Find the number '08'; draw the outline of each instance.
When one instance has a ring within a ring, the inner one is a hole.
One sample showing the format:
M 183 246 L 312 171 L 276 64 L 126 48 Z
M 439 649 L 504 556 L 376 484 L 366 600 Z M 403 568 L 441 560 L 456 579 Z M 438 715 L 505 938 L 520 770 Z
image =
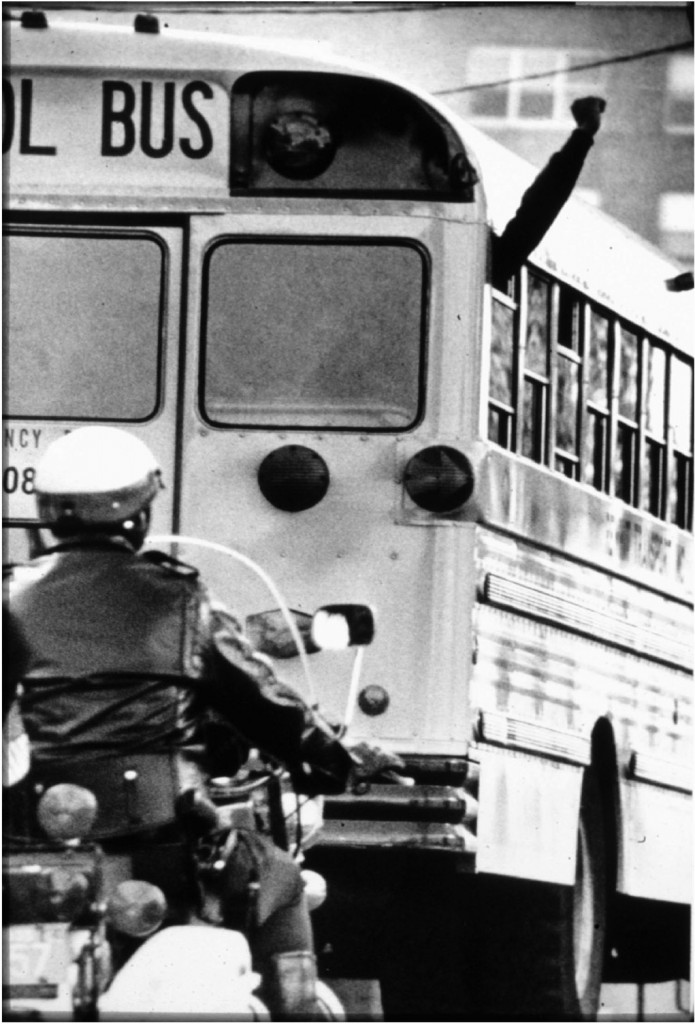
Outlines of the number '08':
M 34 487 L 35 467 L 25 467 L 22 471 L 13 466 L 9 466 L 3 470 L 3 491 L 7 494 L 13 494 L 19 491 L 26 494 L 34 494 Z

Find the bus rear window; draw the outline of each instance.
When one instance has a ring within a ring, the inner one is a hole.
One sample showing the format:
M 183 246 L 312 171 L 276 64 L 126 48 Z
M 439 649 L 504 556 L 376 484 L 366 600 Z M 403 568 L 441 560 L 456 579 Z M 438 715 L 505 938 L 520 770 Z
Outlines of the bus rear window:
M 157 408 L 161 304 L 164 254 L 160 244 L 151 237 L 14 233 L 5 238 L 4 311 L 6 370 L 4 415 L 19 418 L 143 421 L 152 416 Z
M 212 248 L 207 261 L 204 342 L 203 414 L 213 424 L 389 430 L 401 430 L 414 424 L 419 416 L 424 277 L 423 256 L 410 245 L 302 242 L 249 242 L 226 240 Z

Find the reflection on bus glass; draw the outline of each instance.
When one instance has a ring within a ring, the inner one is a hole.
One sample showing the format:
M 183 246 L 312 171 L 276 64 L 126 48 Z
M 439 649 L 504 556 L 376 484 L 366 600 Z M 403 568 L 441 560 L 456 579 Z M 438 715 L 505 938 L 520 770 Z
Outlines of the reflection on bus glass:
M 402 429 L 414 423 L 418 414 L 422 313 L 423 261 L 417 250 L 409 246 L 301 243 L 289 244 L 226 242 L 214 248 L 208 262 L 204 413 L 214 423 L 390 429 Z
M 577 424 L 579 381 L 578 376 L 578 364 L 567 357 L 563 356 L 558 358 L 557 369 L 557 401 L 556 424 L 556 446 L 565 453 L 577 456 Z M 565 475 L 573 476 L 573 472 L 568 472 L 565 465 Z
M 666 354 L 665 350 L 650 343 L 647 347 L 646 388 L 645 402 L 646 428 L 648 432 L 661 440 L 664 440 L 665 426 L 666 366 Z M 684 409 L 687 403 L 683 403 Z
M 590 314 L 590 354 L 589 377 L 589 401 L 595 406 L 602 410 L 608 410 L 608 320 L 592 310 Z
M 528 299 L 529 306 L 525 364 L 526 370 L 543 376 L 547 375 L 547 358 L 549 335 L 549 287 L 546 281 L 529 274 Z
M 6 253 L 12 271 L 4 276 L 9 292 L 5 322 L 5 344 L 11 388 L 6 413 L 15 417 L 78 419 L 85 418 L 139 421 L 154 415 L 157 403 L 161 284 L 163 255 L 160 245 L 147 238 L 14 234 L 7 239 Z
M 513 326 L 514 310 L 500 301 L 495 301 L 493 307 L 490 383 L 490 397 L 496 403 L 501 403 L 507 406 L 511 406 L 513 399 Z
M 673 429 L 673 442 L 675 447 L 685 452 L 692 452 L 692 438 L 693 422 L 692 418 L 693 372 L 692 365 L 674 356 L 671 374 L 671 421 Z
M 635 422 L 637 414 L 637 364 L 638 346 L 637 337 L 632 333 L 621 327 L 620 352 L 620 385 L 619 406 L 621 415 Z

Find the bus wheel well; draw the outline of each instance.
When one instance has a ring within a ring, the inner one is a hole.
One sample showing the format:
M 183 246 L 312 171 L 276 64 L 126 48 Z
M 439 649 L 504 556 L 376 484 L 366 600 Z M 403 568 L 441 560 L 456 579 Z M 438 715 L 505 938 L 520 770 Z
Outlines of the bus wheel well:
M 606 717 L 600 717 L 595 724 L 591 736 L 591 767 L 597 778 L 603 806 L 604 830 L 606 849 L 607 884 L 609 896 L 615 892 L 617 883 L 620 803 L 617 752 L 612 724 Z

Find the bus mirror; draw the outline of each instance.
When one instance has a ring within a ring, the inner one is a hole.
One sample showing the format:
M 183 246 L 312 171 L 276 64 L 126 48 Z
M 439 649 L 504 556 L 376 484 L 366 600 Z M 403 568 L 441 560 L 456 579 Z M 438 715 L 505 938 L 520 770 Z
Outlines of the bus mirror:
M 321 607 L 313 616 L 311 631 L 312 640 L 319 649 L 332 650 L 341 650 L 351 646 L 365 646 L 371 643 L 374 637 L 374 616 L 371 608 L 365 605 L 353 604 L 336 604 Z

